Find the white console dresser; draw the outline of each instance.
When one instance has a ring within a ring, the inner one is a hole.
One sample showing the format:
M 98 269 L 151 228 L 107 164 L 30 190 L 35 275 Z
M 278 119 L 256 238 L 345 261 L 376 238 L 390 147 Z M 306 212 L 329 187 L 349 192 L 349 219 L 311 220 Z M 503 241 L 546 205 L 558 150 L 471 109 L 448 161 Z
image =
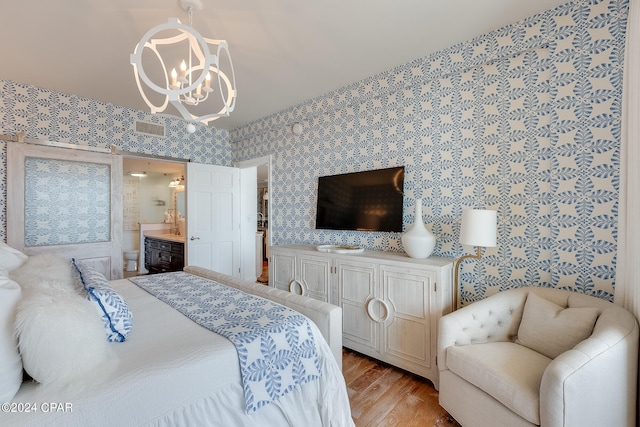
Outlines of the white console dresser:
M 335 304 L 343 308 L 343 346 L 357 351 L 429 379 L 438 387 L 438 372 L 436 364 L 436 351 L 437 327 L 440 317 L 452 310 L 453 302 L 452 283 L 453 259 L 433 257 L 425 259 L 413 259 L 402 253 L 367 251 L 360 253 L 344 253 L 322 252 L 312 245 L 279 245 L 270 247 L 269 266 L 269 285 L 277 288 Z

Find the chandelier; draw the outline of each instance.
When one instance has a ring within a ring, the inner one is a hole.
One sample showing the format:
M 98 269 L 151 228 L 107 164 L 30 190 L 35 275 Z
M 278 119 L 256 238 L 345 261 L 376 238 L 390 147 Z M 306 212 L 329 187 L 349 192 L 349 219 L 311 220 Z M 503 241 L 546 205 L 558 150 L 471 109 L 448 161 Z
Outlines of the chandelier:
M 202 10 L 201 0 L 180 0 L 180 5 L 189 15 L 189 25 L 183 25 L 178 18 L 170 18 L 167 23 L 151 28 L 141 39 L 130 58 L 139 92 L 153 114 L 164 112 L 170 103 L 184 119 L 206 124 L 221 117 L 227 116 L 234 110 L 237 93 L 235 86 L 235 76 L 226 40 L 217 40 L 204 38 L 192 28 L 192 12 Z M 141 83 L 153 92 L 149 97 Z M 171 64 L 171 71 L 168 73 L 166 64 Z M 147 68 L 143 67 L 143 60 Z

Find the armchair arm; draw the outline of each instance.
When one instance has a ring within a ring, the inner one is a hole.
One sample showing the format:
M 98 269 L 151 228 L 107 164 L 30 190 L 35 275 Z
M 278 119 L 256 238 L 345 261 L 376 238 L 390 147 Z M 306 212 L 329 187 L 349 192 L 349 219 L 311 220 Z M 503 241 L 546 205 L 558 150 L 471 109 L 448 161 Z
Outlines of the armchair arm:
M 512 341 L 517 332 L 522 315 L 524 304 L 527 294 L 526 289 L 514 289 L 493 295 L 489 298 L 476 302 L 444 316 L 440 320 L 438 331 L 438 365 L 440 371 L 446 370 L 446 348 L 452 346 L 501 341 Z
M 603 311 L 599 317 L 592 335 L 572 349 L 560 355 L 550 363 L 543 375 L 540 392 L 540 424 L 546 427 L 563 426 L 600 426 L 604 425 L 635 426 L 636 413 L 635 408 L 637 389 L 638 349 L 639 330 L 635 318 L 627 311 L 619 307 L 614 307 Z

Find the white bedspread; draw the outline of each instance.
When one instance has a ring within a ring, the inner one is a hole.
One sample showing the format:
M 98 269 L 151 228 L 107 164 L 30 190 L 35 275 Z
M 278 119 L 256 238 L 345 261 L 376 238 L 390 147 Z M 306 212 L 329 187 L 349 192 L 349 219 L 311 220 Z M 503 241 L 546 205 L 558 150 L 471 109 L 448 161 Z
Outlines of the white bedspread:
M 84 390 L 55 395 L 43 395 L 31 384 L 23 386 L 13 401 L 34 404 L 37 410 L 31 413 L 0 413 L 0 426 L 147 426 L 299 426 L 353 426 L 344 379 L 328 346 L 314 324 L 313 331 L 317 345 L 321 372 L 320 380 L 310 382 L 250 415 L 245 413 L 245 402 L 236 350 L 230 341 L 201 327 L 127 280 L 113 282 L 115 288 L 125 298 L 134 314 L 134 327 L 126 343 L 112 343 L 121 362 L 113 379 L 101 385 L 88 387 Z M 71 403 L 71 412 L 45 412 L 48 403 Z

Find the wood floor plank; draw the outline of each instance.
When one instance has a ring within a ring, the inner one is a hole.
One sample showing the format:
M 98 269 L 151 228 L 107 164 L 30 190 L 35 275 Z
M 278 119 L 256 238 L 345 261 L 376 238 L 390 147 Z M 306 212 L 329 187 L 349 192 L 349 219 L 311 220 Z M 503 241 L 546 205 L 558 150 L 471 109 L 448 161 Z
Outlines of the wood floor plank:
M 385 392 L 402 377 L 402 373 L 395 371 L 389 369 L 376 381 L 365 388 L 359 393 L 355 392 L 349 396 L 352 400 L 352 415 L 355 417 L 361 417 L 363 413 L 371 410 L 371 408 L 378 404 L 378 401 Z M 353 413 L 353 408 L 356 408 L 356 413 Z
M 343 370 L 351 406 L 352 416 L 357 427 L 415 426 L 420 427 L 460 427 L 458 423 L 439 405 L 437 392 L 430 381 L 397 368 L 347 349 L 343 349 Z
M 352 352 L 343 351 L 343 374 L 345 378 L 346 383 L 349 384 L 354 381 L 361 376 L 363 372 L 375 365 L 371 360 L 363 357 L 358 356 L 356 353 Z
M 386 368 L 378 364 L 374 364 L 365 370 L 360 372 L 358 376 L 348 383 L 348 387 L 352 389 L 357 392 L 360 392 L 369 387 L 373 383 L 374 383 L 382 376 L 386 373 Z
M 424 385 L 416 382 L 411 390 L 402 401 L 398 403 L 390 413 L 385 417 L 384 426 L 434 426 L 441 417 L 445 411 L 439 407 L 436 396 L 435 402 L 430 396 L 431 392 L 430 387 Z
M 384 392 L 369 411 L 365 411 L 355 424 L 358 426 L 373 426 L 380 425 L 379 422 L 385 419 L 395 406 L 405 398 L 407 393 L 407 389 L 411 381 L 408 377 L 403 376 Z

